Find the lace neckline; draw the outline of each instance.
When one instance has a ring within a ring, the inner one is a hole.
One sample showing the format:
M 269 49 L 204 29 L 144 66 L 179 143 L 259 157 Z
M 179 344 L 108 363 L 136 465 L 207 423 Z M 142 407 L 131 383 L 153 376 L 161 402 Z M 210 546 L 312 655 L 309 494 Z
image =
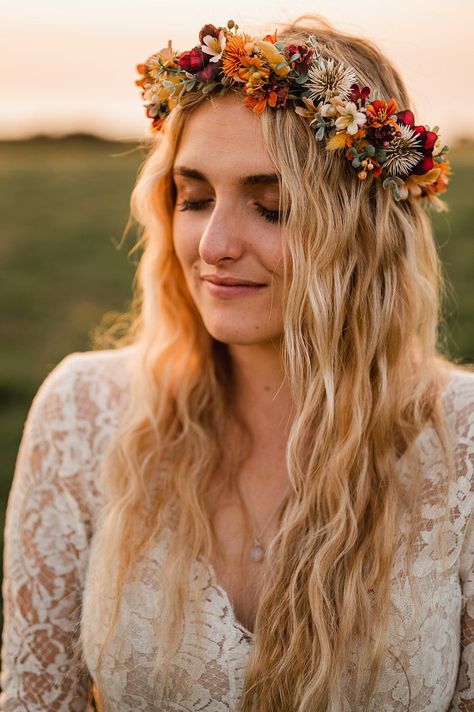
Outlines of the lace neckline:
M 216 571 L 212 563 L 207 559 L 200 558 L 199 562 L 206 570 L 209 575 L 210 580 L 214 589 L 223 600 L 226 606 L 232 625 L 239 630 L 248 638 L 253 641 L 255 637 L 255 632 L 250 631 L 245 625 L 238 620 L 232 603 L 229 595 L 225 588 L 219 584 Z M 441 391 L 441 397 L 445 397 L 452 382 L 458 372 L 454 369 L 447 375 L 445 383 Z M 415 440 L 417 442 L 424 436 L 431 426 L 428 422 L 425 427 L 420 432 Z M 406 451 L 399 458 L 398 463 L 405 459 Z

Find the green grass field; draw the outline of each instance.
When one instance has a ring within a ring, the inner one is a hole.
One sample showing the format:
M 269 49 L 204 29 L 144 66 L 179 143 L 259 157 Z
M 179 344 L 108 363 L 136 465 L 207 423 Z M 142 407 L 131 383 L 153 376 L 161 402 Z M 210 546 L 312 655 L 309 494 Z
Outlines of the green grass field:
M 2 267 L 0 286 L 1 303 L 0 404 L 1 469 L 0 474 L 0 548 L 4 522 L 4 512 L 23 426 L 33 395 L 48 372 L 67 353 L 90 348 L 90 331 L 99 323 L 104 312 L 125 310 L 130 298 L 134 267 L 127 255 L 133 241 L 133 234 L 118 248 L 128 217 L 129 195 L 145 153 L 141 148 L 78 136 L 67 139 L 0 143 L 0 260 Z M 466 361 L 474 361 L 474 261 L 473 238 L 474 212 L 474 149 L 467 145 L 451 152 L 454 172 L 449 193 L 450 213 L 434 215 L 437 241 L 446 272 L 453 287 L 452 297 L 447 305 L 448 345 L 451 356 Z

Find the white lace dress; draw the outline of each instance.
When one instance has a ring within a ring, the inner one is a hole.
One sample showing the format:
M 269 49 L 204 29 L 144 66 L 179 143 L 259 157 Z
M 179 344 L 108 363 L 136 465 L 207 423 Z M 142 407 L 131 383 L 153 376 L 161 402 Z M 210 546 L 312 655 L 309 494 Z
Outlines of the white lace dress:
M 97 515 L 103 498 L 97 483 L 100 461 L 111 435 L 116 431 L 128 400 L 130 349 L 69 355 L 47 378 L 35 398 L 25 428 L 7 511 L 3 592 L 5 622 L 3 635 L 0 710 L 7 712 L 86 712 L 89 683 L 94 677 L 104 621 L 97 620 L 87 575 L 93 570 Z M 374 708 L 378 711 L 443 712 L 474 710 L 474 539 L 472 523 L 474 504 L 474 375 L 456 370 L 443 391 L 456 440 L 457 479 L 450 492 L 449 568 L 444 570 L 434 552 L 433 541 L 440 512 L 437 486 L 440 476 L 439 448 L 432 428 L 426 428 L 418 438 L 423 464 L 423 524 L 417 540 L 414 572 L 422 594 L 420 608 L 415 612 L 406 586 L 401 553 L 394 566 L 389 648 Z M 172 712 L 224 712 L 235 710 L 242 691 L 244 670 L 254 637 L 235 618 L 229 598 L 217 582 L 213 568 L 197 561 L 192 576 L 203 566 L 206 573 L 205 604 L 206 646 L 196 647 L 192 599 L 188 601 L 180 648 L 174 660 L 172 698 L 166 709 Z M 117 629 L 107 648 L 105 660 L 106 682 L 100 691 L 106 712 L 158 712 L 158 693 L 151 680 L 150 669 L 160 643 L 155 634 L 160 594 L 156 581 L 165 544 L 163 539 L 146 559 L 138 560 L 133 579 L 127 585 Z M 74 667 L 74 650 L 81 639 L 89 674 L 80 675 Z M 341 703 L 341 709 L 353 712 L 350 704 Z

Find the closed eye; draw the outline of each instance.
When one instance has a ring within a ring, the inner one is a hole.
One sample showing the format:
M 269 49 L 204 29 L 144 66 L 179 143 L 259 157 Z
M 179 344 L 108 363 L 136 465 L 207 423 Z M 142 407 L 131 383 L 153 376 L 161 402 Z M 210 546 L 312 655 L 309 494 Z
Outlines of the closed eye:
M 269 210 L 258 204 L 255 205 L 260 215 L 268 222 L 272 223 L 276 223 L 280 221 L 280 211 L 273 211 Z
M 202 209 L 210 203 L 212 199 L 206 199 L 208 200 L 196 201 L 182 200 L 176 208 L 180 211 L 185 211 L 192 210 L 197 211 Z M 257 203 L 255 206 L 259 214 L 269 223 L 276 223 L 280 221 L 280 211 L 272 211 Z
M 210 202 L 209 198 L 208 200 L 198 201 L 194 201 L 182 200 L 181 203 L 177 207 L 178 211 L 195 210 L 199 210 L 201 209 Z

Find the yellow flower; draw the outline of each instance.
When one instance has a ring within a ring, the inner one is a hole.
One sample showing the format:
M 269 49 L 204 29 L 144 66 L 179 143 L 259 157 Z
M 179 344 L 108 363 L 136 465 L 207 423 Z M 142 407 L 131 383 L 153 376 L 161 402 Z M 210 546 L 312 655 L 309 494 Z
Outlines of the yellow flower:
M 332 136 L 328 140 L 326 144 L 326 149 L 330 151 L 335 151 L 340 150 L 345 148 L 347 144 L 347 135 L 344 131 L 340 133 L 337 133 Z
M 272 42 L 263 40 L 255 42 L 255 44 L 268 64 L 277 76 L 284 78 L 287 76 L 291 69 L 287 62 L 286 58 L 281 54 L 277 48 Z M 284 66 L 277 68 L 283 62 Z
M 241 80 L 246 82 L 246 90 L 250 89 L 250 93 L 261 87 L 261 86 L 269 76 L 270 70 L 265 66 L 260 58 L 256 56 L 251 57 L 243 57 L 241 63 L 241 67 L 239 70 L 238 75 Z

